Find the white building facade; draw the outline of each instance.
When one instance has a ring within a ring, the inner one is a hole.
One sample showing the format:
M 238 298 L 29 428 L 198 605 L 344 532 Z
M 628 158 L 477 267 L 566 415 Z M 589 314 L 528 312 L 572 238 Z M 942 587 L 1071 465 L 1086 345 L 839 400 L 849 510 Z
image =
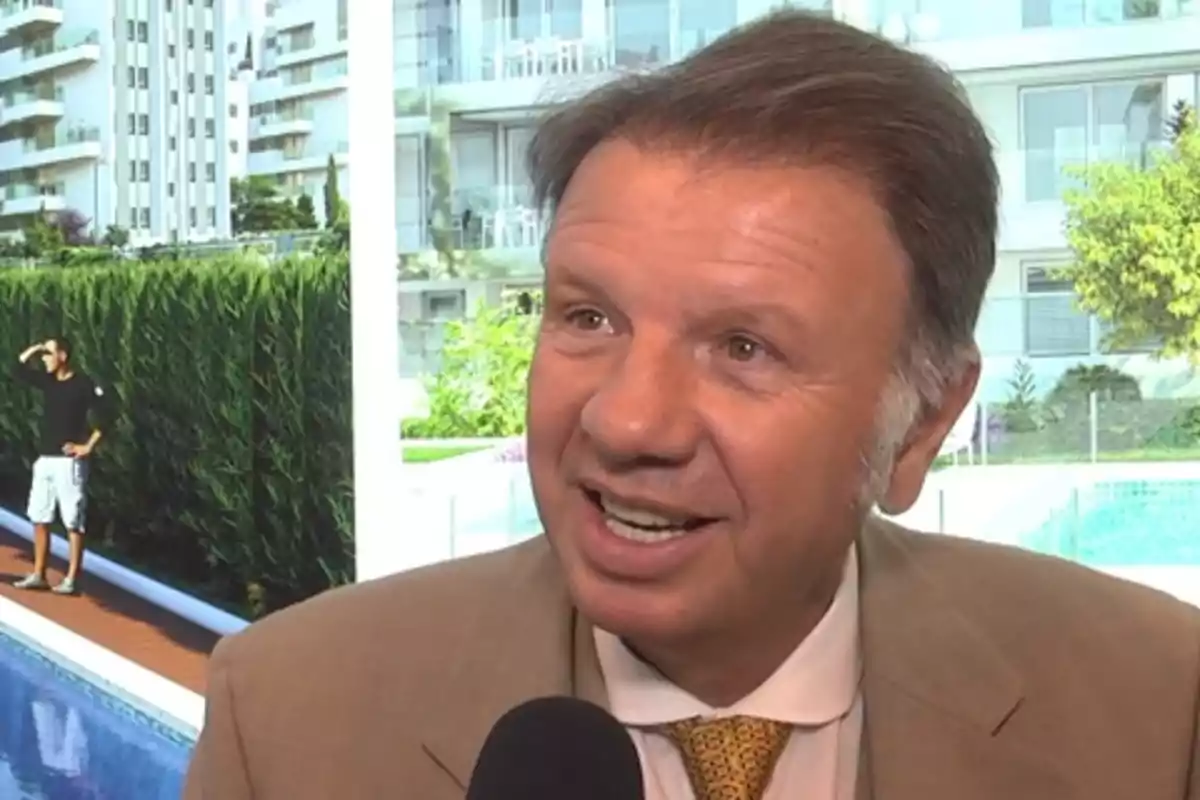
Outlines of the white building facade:
M 347 0 L 274 0 L 267 5 L 261 55 L 249 93 L 250 111 L 248 173 L 252 176 L 264 176 L 276 183 L 282 196 L 295 197 L 304 192 L 313 198 L 319 221 L 323 221 L 323 193 L 329 159 L 333 159 L 338 172 L 338 187 L 341 197 L 348 196 L 347 71 Z
M 1104 349 L 1101 325 L 1074 308 L 1072 289 L 1053 279 L 1053 268 L 1069 257 L 1063 232 L 1066 167 L 1113 159 L 1141 163 L 1165 144 L 1164 126 L 1176 101 L 1196 102 L 1200 57 L 1200 0 L 987 0 L 846 0 L 782 3 L 765 0 L 396 0 L 394 29 L 397 100 L 396 180 L 398 249 L 403 253 L 427 250 L 440 244 L 433 230 L 448 225 L 454 245 L 477 253 L 485 274 L 407 283 L 401 297 L 408 358 L 417 359 L 431 349 L 421 332 L 443 317 L 469 312 L 478 299 L 494 299 L 502 289 L 536 283 L 543 222 L 531 205 L 523 158 L 537 110 L 546 99 L 601 82 L 616 69 L 651 66 L 676 60 L 734 27 L 784 4 L 821 11 L 908 45 L 944 63 L 958 75 L 996 145 L 1003 192 L 997 273 L 977 333 L 987 361 L 982 393 L 987 400 L 1003 397 L 1017 360 L 1029 362 L 1044 390 L 1066 369 L 1080 363 L 1108 363 L 1139 376 L 1149 394 L 1178 376 L 1179 364 L 1157 364 L 1144 353 L 1110 353 Z M 435 140 L 448 123 L 449 158 Z M 450 193 L 439 188 L 439 173 L 449 172 Z
M 209 0 L 5 0 L 0 3 L 0 217 L 0 231 L 20 231 L 35 213 L 75 210 L 88 219 L 99 236 L 112 224 L 128 230 L 133 244 L 205 240 L 229 235 L 229 142 L 238 122 L 229 116 L 224 2 Z

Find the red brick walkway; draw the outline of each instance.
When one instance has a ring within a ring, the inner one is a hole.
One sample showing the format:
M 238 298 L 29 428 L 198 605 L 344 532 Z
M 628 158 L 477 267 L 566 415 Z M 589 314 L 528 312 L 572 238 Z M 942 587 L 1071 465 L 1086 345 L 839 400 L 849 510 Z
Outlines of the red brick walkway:
M 86 574 L 86 560 L 81 597 L 61 597 L 45 592 L 26 592 L 11 587 L 12 582 L 30 570 L 30 544 L 25 540 L 0 528 L 0 596 L 18 602 L 33 611 L 141 665 L 199 693 L 204 693 L 206 660 L 218 638 L 215 634 L 181 619 L 175 615 Z M 65 565 L 55 559 L 50 567 L 53 578 L 57 582 Z

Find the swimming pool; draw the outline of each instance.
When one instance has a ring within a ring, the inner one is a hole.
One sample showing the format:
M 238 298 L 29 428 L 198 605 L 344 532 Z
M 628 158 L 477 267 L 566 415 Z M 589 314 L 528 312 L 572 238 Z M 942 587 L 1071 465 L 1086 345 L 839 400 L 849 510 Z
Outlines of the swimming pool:
M 156 721 L 0 629 L 0 797 L 4 800 L 177 800 L 181 796 L 184 773 L 193 743 L 189 738 Z
M 1047 522 L 1023 540 L 1024 545 L 1036 550 L 1064 557 L 1097 567 L 1124 566 L 1200 566 L 1200 480 L 1160 480 L 1102 482 L 1073 491 L 1064 504 L 1054 510 Z

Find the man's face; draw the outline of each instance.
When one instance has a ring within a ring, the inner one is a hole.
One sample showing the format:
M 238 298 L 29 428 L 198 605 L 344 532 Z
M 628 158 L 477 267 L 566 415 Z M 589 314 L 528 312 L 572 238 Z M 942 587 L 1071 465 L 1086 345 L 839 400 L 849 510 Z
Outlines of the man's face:
M 49 340 L 44 343 L 43 350 L 42 359 L 46 372 L 55 372 L 66 363 L 67 359 L 65 351 L 61 350 L 55 340 Z
M 594 150 L 574 175 L 548 242 L 545 308 L 529 384 L 529 462 L 538 509 L 580 609 L 595 623 L 621 636 L 664 641 L 738 630 L 793 603 L 804 603 L 839 573 L 843 555 L 862 522 L 865 456 L 874 443 L 878 408 L 905 328 L 907 289 L 905 256 L 865 181 L 834 168 L 745 168 L 644 151 L 616 140 Z

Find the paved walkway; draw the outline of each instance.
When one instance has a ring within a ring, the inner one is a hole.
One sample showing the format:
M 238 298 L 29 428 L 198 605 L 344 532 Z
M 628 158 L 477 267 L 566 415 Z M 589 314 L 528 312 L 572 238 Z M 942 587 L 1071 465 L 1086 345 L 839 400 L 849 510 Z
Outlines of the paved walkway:
M 20 591 L 11 586 L 13 581 L 30 570 L 30 545 L 26 540 L 0 528 L 0 596 L 15 601 L 112 651 L 199 693 L 204 693 L 206 660 L 218 638 L 215 634 L 183 620 L 168 612 L 86 574 L 86 559 L 81 597 L 61 597 L 45 592 Z M 51 574 L 55 583 L 61 576 L 64 564 L 54 559 L 51 565 Z

